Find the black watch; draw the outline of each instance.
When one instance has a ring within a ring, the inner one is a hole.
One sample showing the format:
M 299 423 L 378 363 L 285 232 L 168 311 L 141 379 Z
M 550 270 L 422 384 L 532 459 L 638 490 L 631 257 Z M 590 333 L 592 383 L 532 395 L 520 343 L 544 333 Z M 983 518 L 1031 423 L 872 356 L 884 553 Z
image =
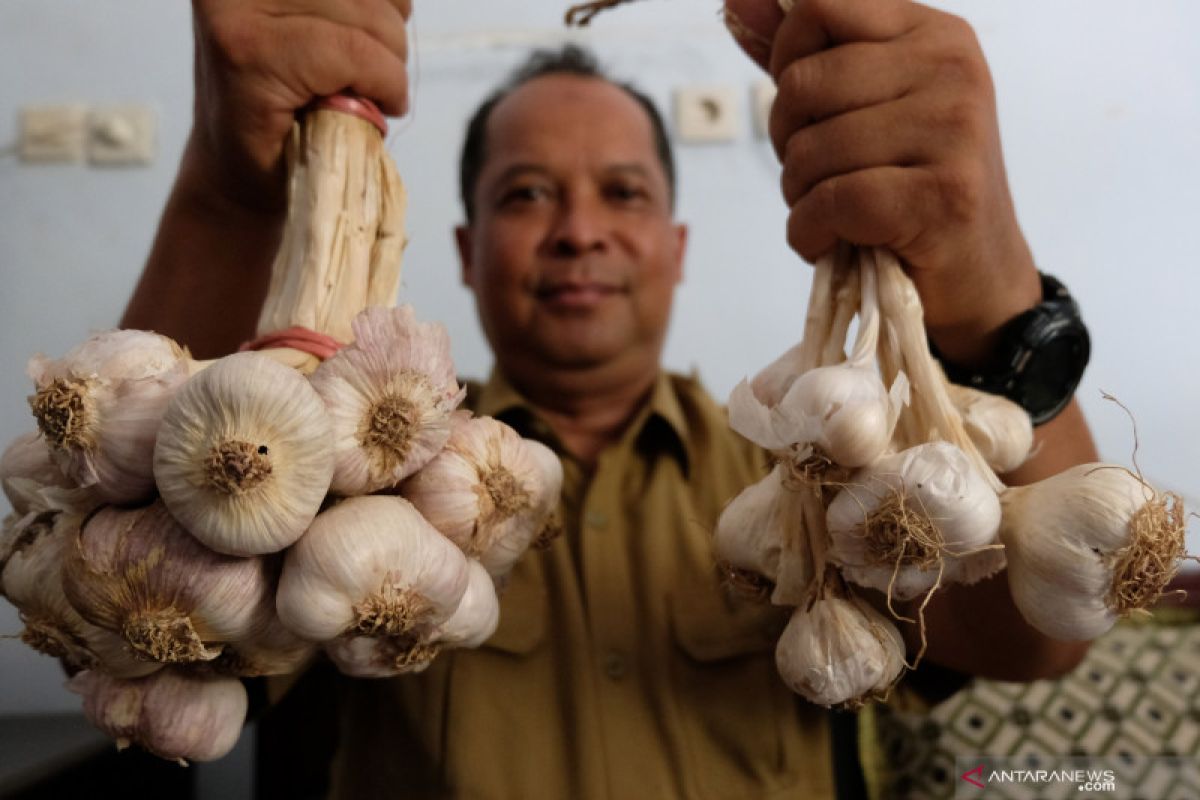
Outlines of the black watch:
M 1018 315 L 1002 327 L 994 355 L 989 367 L 979 370 L 960 367 L 945 360 L 930 343 L 931 350 L 941 363 L 950 382 L 1006 397 L 1024 408 L 1036 426 L 1055 417 L 1070 401 L 1081 379 L 1090 356 L 1090 337 L 1081 317 L 1078 305 L 1061 282 L 1041 272 L 1043 299 L 1040 304 Z

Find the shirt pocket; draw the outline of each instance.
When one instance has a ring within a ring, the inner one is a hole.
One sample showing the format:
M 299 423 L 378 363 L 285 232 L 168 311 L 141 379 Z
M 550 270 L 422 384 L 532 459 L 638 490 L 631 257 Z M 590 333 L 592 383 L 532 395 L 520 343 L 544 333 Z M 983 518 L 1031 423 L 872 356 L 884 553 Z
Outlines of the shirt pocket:
M 669 600 L 672 637 L 677 651 L 671 659 L 672 685 L 690 781 L 689 795 L 714 800 L 773 797 L 786 791 L 794 793 L 805 770 L 812 778 L 828 770 L 821 717 L 812 706 L 806 710 L 776 674 L 774 648 L 787 618 L 786 609 L 736 598 L 713 578 L 678 592 Z

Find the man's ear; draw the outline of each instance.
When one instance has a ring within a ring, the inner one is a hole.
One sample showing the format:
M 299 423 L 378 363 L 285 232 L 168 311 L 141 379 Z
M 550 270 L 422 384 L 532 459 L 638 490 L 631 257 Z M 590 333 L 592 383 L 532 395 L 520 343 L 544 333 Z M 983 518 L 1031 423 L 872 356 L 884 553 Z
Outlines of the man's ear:
M 454 236 L 460 262 L 461 276 L 461 281 L 464 286 L 473 287 L 473 275 L 471 255 L 472 251 L 472 232 L 469 224 L 454 226 Z
M 675 284 L 683 282 L 683 266 L 686 254 L 688 235 L 688 225 L 681 223 L 674 225 L 674 232 L 676 241 L 675 270 Z

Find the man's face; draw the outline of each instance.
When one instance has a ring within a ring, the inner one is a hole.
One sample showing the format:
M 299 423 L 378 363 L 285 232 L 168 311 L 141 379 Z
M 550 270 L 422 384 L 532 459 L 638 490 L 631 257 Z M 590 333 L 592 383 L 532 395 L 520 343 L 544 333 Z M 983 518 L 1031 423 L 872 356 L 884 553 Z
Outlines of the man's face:
M 499 362 L 541 369 L 574 370 L 626 363 L 637 368 L 657 368 L 675 286 L 679 282 L 686 234 L 672 219 L 668 179 L 656 153 L 650 119 L 634 99 L 617 87 L 597 79 L 565 75 L 551 75 L 535 79 L 515 90 L 495 107 L 488 122 L 484 163 L 474 194 L 475 220 L 457 231 L 464 283 L 474 291 L 482 324 Z

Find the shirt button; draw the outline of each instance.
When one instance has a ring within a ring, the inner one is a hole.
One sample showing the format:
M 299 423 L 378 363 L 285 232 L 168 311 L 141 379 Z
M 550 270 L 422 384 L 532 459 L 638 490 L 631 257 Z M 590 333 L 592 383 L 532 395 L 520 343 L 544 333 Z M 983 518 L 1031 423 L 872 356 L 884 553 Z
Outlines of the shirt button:
M 627 673 L 627 666 L 626 659 L 619 653 L 615 651 L 610 651 L 605 656 L 603 662 L 604 673 L 611 679 L 615 681 L 621 680 Z
M 592 511 L 586 515 L 586 524 L 590 527 L 598 529 L 602 529 L 606 527 L 608 521 L 607 517 L 604 513 Z

